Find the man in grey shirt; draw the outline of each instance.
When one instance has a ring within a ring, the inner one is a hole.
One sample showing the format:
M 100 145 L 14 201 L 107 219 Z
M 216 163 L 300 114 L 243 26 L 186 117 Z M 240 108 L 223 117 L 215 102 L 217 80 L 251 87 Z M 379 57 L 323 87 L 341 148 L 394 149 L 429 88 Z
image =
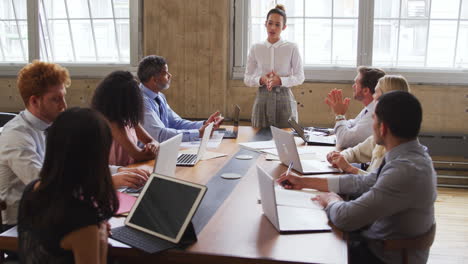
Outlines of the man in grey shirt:
M 394 91 L 383 95 L 379 100 L 373 118 L 373 133 L 377 144 L 385 146 L 387 150 L 384 161 L 378 170 L 366 175 L 352 175 L 332 176 L 325 178 L 303 178 L 293 175 L 283 175 L 278 180 L 285 188 L 292 189 L 310 188 L 329 192 L 318 196 L 313 199 L 324 207 L 331 222 L 340 229 L 346 231 L 358 231 L 363 241 L 357 248 L 350 247 L 351 262 L 358 263 L 374 263 L 378 262 L 393 263 L 400 263 L 401 256 L 399 251 L 383 251 L 382 244 L 378 240 L 412 238 L 426 233 L 434 223 L 434 202 L 436 198 L 436 176 L 431 159 L 425 150 L 424 146 L 420 145 L 417 139 L 422 119 L 422 109 L 418 100 L 412 95 L 406 92 Z M 409 263 L 426 263 L 430 250 L 409 250 Z M 335 193 L 359 195 L 356 200 L 344 201 Z

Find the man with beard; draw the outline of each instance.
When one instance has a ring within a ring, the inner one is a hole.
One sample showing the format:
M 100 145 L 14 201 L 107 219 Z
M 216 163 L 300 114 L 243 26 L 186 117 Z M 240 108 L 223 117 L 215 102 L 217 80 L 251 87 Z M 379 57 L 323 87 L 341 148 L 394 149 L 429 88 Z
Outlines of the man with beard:
M 205 121 L 190 121 L 182 118 L 171 109 L 162 91 L 167 90 L 170 86 L 172 76 L 169 72 L 167 62 L 162 56 L 151 55 L 142 59 L 138 67 L 138 77 L 141 81 L 140 86 L 143 95 L 144 105 L 144 121 L 143 126 L 150 135 L 160 143 L 180 133 L 183 133 L 183 141 L 192 141 L 202 137 L 205 127 L 214 122 L 213 130 L 217 129 L 224 119 L 218 111 L 214 113 Z
M 349 98 L 342 99 L 342 91 L 334 88 L 328 95 L 325 101 L 335 114 L 335 125 L 334 130 L 336 137 L 336 144 L 338 149 L 345 149 L 356 145 L 362 142 L 372 134 L 372 114 L 374 113 L 375 103 L 373 100 L 373 96 L 378 80 L 385 75 L 385 72 L 381 69 L 362 66 L 357 69 L 358 73 L 354 80 L 353 89 L 353 93 L 354 99 L 360 101 L 365 107 L 356 117 L 355 119 L 346 120 L 345 115 L 348 109 L 350 100 Z

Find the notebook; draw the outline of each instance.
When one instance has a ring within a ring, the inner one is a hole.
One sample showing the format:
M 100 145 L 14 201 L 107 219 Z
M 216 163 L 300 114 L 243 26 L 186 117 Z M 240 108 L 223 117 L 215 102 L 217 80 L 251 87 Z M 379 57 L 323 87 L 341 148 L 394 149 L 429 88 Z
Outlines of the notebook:
M 276 200 L 275 185 L 275 181 L 264 169 L 257 165 L 257 172 L 261 201 L 262 207 L 264 214 L 274 227 L 281 233 L 291 233 L 328 231 L 332 229 L 328 224 L 328 217 L 323 209 L 315 209 L 300 207 L 278 205 Z

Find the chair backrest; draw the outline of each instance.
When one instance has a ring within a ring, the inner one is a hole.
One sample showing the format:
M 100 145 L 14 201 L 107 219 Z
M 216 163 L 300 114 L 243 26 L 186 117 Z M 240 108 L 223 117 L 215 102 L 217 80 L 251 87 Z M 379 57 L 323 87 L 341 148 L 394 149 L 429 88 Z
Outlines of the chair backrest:
M 5 124 L 16 116 L 16 114 L 3 112 L 0 112 L 0 127 L 3 127 Z
M 408 250 L 420 250 L 429 249 L 432 245 L 434 241 L 435 237 L 436 229 L 436 224 L 434 223 L 429 230 L 425 233 L 419 236 L 412 238 L 403 239 L 383 240 L 383 244 L 384 250 L 400 250 L 402 255 L 402 263 L 408 263 Z

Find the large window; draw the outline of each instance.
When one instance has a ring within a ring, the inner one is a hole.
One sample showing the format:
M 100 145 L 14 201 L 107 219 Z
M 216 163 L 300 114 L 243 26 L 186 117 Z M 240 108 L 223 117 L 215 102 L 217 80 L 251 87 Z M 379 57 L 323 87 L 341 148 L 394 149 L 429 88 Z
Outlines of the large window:
M 0 0 L 0 66 L 3 74 L 13 73 L 24 64 L 35 59 L 60 63 L 67 66 L 74 75 L 97 76 L 105 75 L 114 68 L 125 68 L 130 69 L 137 64 L 139 47 L 138 12 L 138 0 Z
M 234 14 L 233 53 L 233 78 L 243 78 L 246 57 L 250 46 L 254 43 L 264 41 L 267 37 L 264 25 L 267 12 L 277 4 L 285 5 L 288 17 L 287 28 L 281 36 L 298 44 L 304 61 L 306 78 L 310 80 L 323 81 L 340 81 L 353 80 L 355 73 L 355 67 L 361 65 L 371 65 L 384 68 L 387 72 L 404 74 L 411 82 L 436 83 L 468 83 L 468 0 L 296 0 L 234 0 L 232 9 Z

